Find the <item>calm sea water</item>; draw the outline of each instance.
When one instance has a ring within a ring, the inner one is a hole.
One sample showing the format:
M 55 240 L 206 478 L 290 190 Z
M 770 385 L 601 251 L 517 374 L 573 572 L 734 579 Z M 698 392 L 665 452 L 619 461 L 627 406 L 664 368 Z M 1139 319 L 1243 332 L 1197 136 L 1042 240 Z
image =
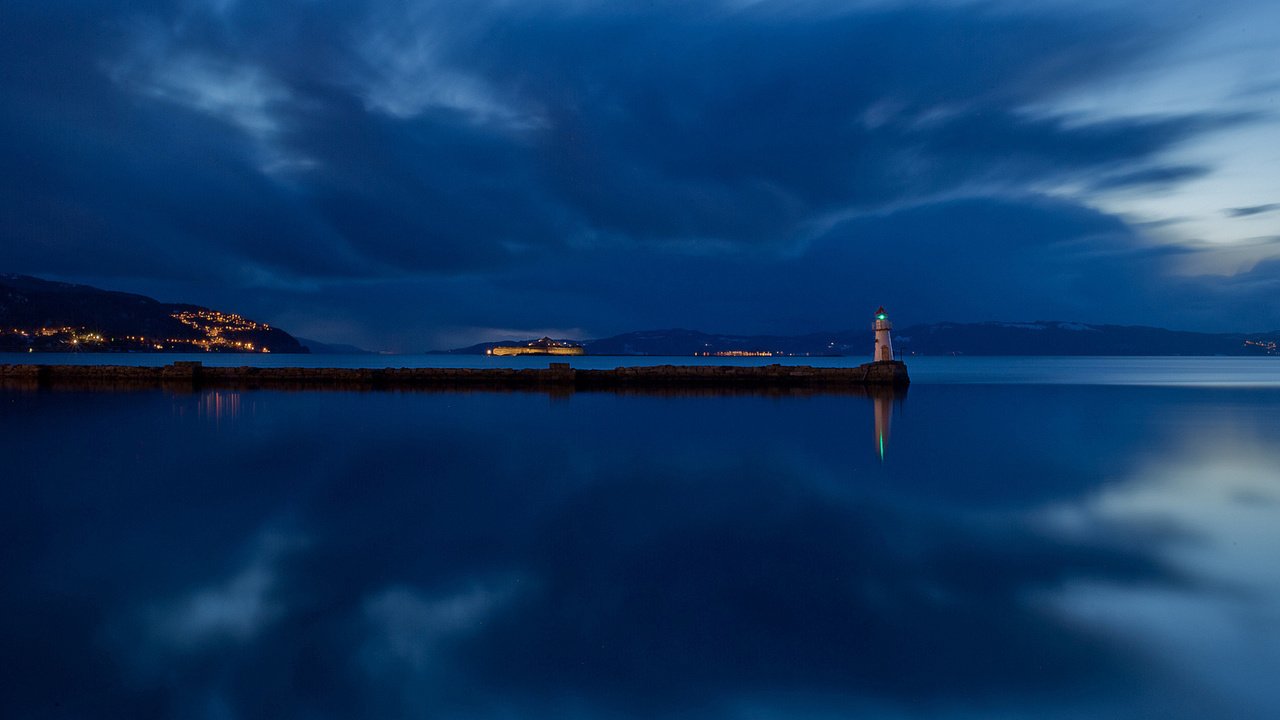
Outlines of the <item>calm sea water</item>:
M 911 392 L 892 399 L 835 395 L 351 392 L 0 390 L 0 709 L 17 718 L 1275 718 L 1280 698 L 1280 359 L 1078 359 L 914 360 Z
M 1246 357 L 920 357 L 907 359 L 913 382 L 920 383 L 1184 385 L 1205 386 L 1280 387 L 1280 356 Z M 771 364 L 852 367 L 870 360 L 866 356 L 733 358 L 597 356 L 563 357 L 530 356 L 496 357 L 477 355 L 361 355 L 181 354 L 86 354 L 63 353 L 31 354 L 0 353 L 0 364 L 44 363 L 56 364 L 162 366 L 178 360 L 195 360 L 210 366 L 397 368 L 459 367 L 464 368 L 545 368 L 550 362 L 565 362 L 582 369 L 612 369 L 620 366 L 681 365 L 715 365 L 760 366 Z

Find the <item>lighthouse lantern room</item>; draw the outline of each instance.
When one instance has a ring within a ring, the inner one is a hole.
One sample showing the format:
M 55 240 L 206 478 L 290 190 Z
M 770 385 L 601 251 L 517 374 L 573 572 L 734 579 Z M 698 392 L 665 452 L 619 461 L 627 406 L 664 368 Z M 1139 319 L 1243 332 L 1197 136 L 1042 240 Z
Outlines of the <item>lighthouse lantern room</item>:
M 873 356 L 873 362 L 889 362 L 894 360 L 891 338 L 890 333 L 892 325 L 884 308 L 880 307 L 876 313 L 873 326 L 875 333 L 875 342 Z

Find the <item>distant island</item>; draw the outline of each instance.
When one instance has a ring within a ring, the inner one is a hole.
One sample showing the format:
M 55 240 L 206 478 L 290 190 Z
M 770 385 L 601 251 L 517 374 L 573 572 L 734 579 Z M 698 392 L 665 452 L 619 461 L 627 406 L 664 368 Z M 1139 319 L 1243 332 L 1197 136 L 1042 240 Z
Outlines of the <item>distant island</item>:
M 287 332 L 237 314 L 194 305 L 162 303 L 146 296 L 44 280 L 22 275 L 0 274 L 0 352 L 164 352 L 307 353 L 309 349 Z
M 503 356 L 524 355 L 551 355 L 564 356 L 585 355 L 585 348 L 579 343 L 562 340 L 554 340 L 547 337 L 525 343 L 498 343 L 488 348 L 486 354 Z
M 1244 356 L 1275 355 L 1280 341 L 1280 331 L 1249 333 L 1199 333 L 1140 326 L 1101 325 L 1054 321 L 1021 322 L 942 323 L 907 326 L 896 332 L 894 340 L 900 357 L 954 355 L 995 356 Z M 586 355 L 643 356 L 777 357 L 870 356 L 873 336 L 869 329 L 785 336 L 725 335 L 678 329 L 632 332 L 600 339 L 562 342 L 579 344 Z M 537 341 L 506 340 L 484 343 L 443 352 L 450 354 L 514 354 L 498 348 L 520 347 Z

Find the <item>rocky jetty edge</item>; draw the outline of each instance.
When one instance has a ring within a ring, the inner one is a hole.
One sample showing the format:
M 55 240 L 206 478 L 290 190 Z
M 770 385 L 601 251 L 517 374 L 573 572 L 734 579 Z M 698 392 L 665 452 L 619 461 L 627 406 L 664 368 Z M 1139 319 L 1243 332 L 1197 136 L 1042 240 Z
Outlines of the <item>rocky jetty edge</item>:
M 613 369 L 576 369 L 567 363 L 551 363 L 546 369 L 464 368 L 388 368 L 382 369 L 239 367 L 209 367 L 199 362 L 181 361 L 159 367 L 25 364 L 0 366 L 0 381 L 38 387 L 75 386 L 172 386 L 254 388 L 451 389 L 625 389 L 632 388 L 747 389 L 800 388 L 825 389 L 883 387 L 905 388 L 910 383 L 906 365 L 899 361 L 873 362 L 850 368 L 826 368 L 772 364 L 763 366 L 675 365 L 620 367 Z

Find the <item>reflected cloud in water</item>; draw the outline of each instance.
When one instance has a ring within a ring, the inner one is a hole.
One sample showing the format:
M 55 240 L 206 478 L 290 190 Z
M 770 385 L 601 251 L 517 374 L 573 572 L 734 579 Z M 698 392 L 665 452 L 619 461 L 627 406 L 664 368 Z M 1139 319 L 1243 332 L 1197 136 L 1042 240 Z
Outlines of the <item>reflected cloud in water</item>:
M 1275 566 L 1280 535 L 1280 446 L 1226 417 L 1210 418 L 1162 456 L 1152 458 L 1135 472 L 1075 504 L 1051 508 L 1045 515 L 1047 524 L 1070 538 L 1148 527 L 1175 528 L 1177 534 L 1154 549 L 1162 561 L 1192 582 L 1181 586 L 1077 581 L 1048 599 L 1063 615 L 1138 645 L 1150 661 L 1168 665 L 1180 682 L 1202 683 L 1214 699 L 1204 710 L 1227 708 L 1230 717 L 1250 717 L 1258 708 L 1275 707 L 1277 696 L 1274 680 L 1280 665 L 1280 578 Z
M 1275 474 L 1280 435 L 1280 393 L 1157 388 L 934 386 L 911 389 L 911 397 L 575 394 L 553 399 L 538 393 L 291 393 L 246 391 L 237 399 L 162 393 L 24 393 L 0 405 L 5 454 L 14 475 L 0 490 L 8 588 L 0 597 L 6 667 L 17 668 L 8 706 L 13 713 L 129 717 L 836 717 L 1260 717 L 1280 699 L 1264 668 L 1276 666 L 1280 586 L 1269 570 L 1280 514 Z M 213 443 L 208 418 L 221 418 Z
M 151 609 L 147 614 L 150 635 L 162 645 L 181 650 L 194 650 L 211 643 L 227 640 L 243 643 L 253 640 L 269 623 L 284 611 L 272 599 L 277 573 L 275 566 L 281 555 L 300 543 L 275 535 L 268 535 L 258 542 L 247 564 L 227 579 Z

